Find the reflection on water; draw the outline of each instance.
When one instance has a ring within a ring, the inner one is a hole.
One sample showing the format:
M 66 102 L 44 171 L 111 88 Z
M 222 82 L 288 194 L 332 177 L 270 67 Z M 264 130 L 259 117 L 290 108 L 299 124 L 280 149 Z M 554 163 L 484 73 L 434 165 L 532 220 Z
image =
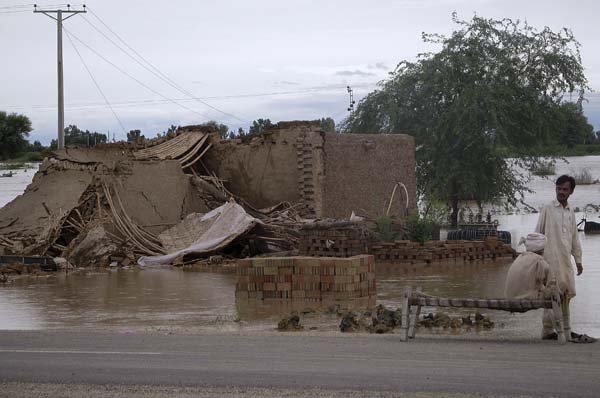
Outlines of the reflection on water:
M 231 274 L 182 272 L 178 270 L 119 270 L 87 274 L 58 274 L 50 278 L 21 280 L 0 289 L 0 329 L 16 329 L 97 328 L 110 327 L 124 330 L 159 327 L 180 329 L 210 327 L 216 325 L 228 327 L 236 325 L 229 321 L 235 319 L 235 301 L 232 293 L 235 286 L 235 276 Z

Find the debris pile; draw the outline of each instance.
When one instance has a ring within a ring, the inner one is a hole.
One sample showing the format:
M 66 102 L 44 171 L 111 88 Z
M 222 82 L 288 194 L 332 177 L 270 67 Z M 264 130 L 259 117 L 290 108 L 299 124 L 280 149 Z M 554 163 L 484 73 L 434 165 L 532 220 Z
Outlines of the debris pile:
M 280 331 L 295 331 L 302 330 L 305 328 L 301 324 L 299 315 L 296 313 L 292 313 L 290 316 L 282 318 L 278 323 L 277 329 Z
M 282 122 L 247 140 L 221 140 L 215 126 L 209 124 L 181 128 L 149 141 L 139 135 L 130 142 L 101 144 L 92 148 L 71 147 L 55 151 L 43 163 L 25 192 L 0 210 L 0 254 L 44 255 L 65 258 L 76 266 L 136 263 L 141 256 L 143 264 L 184 264 L 218 254 L 230 259 L 280 252 L 295 256 L 303 238 L 316 232 L 299 232 L 307 217 L 340 217 L 354 209 L 365 209 L 368 214 L 381 206 L 371 198 L 383 198 L 400 179 L 408 186 L 407 196 L 414 199 L 416 195 L 414 172 L 414 140 L 403 134 L 377 135 L 342 135 L 323 132 L 319 121 L 305 122 Z M 242 209 L 250 221 L 245 226 L 220 237 L 220 242 L 206 243 L 215 236 L 199 220 L 232 200 Z M 344 257 L 365 253 L 365 241 L 362 237 L 332 234 L 304 249 L 312 255 Z M 403 214 L 404 209 L 392 208 L 392 214 Z M 368 179 L 376 173 L 378 178 Z
M 402 313 L 400 308 L 393 310 L 389 309 L 382 305 L 378 305 L 373 311 L 368 310 L 361 313 L 351 311 L 342 313 L 339 328 L 341 332 L 364 332 L 381 334 L 386 333 L 392 333 L 394 329 L 401 326 L 401 319 Z M 429 313 L 421 317 L 418 322 L 418 327 L 449 329 L 455 330 L 463 328 L 490 329 L 494 327 L 494 323 L 489 316 L 485 316 L 476 311 L 472 319 L 471 314 L 464 316 L 451 316 L 443 312 L 437 312 L 435 313 Z
M 151 257 L 166 255 L 175 248 L 168 243 L 166 231 L 175 229 L 180 231 L 189 225 L 190 217 L 201 217 L 235 198 L 215 175 L 208 170 L 202 170 L 202 157 L 211 147 L 212 134 L 196 131 L 184 131 L 168 140 L 146 141 L 142 150 L 140 142 L 107 144 L 92 148 L 68 148 L 54 152 L 52 157 L 45 159 L 25 192 L 0 210 L 0 254 L 39 255 L 63 257 L 77 266 L 107 266 L 112 263 L 133 264 L 142 256 Z M 294 207 L 286 203 L 267 209 L 255 209 L 241 198 L 237 198 L 247 216 L 255 221 L 215 249 L 197 253 L 199 257 L 220 253 L 235 256 L 248 256 L 268 252 L 295 249 L 298 241 L 299 216 Z M 198 236 L 188 236 L 189 240 L 198 240 Z M 175 240 L 176 235 L 171 235 L 171 243 Z
M 443 312 L 425 314 L 419 322 L 420 326 L 428 328 L 434 328 L 434 327 L 446 329 L 450 328 L 453 329 L 459 329 L 462 327 L 473 327 L 477 328 L 490 329 L 494 327 L 494 323 L 489 316 L 485 316 L 478 312 L 475 313 L 472 319 L 470 314 L 463 317 L 452 317 Z

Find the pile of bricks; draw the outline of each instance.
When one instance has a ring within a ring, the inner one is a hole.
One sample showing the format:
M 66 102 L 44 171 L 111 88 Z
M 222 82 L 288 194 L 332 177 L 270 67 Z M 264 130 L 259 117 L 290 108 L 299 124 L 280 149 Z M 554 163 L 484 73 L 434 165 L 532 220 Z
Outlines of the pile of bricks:
M 314 257 L 289 257 L 253 258 L 238 260 L 237 269 L 236 298 L 244 299 L 281 300 L 295 300 L 319 302 L 338 301 L 348 300 L 376 296 L 375 268 L 373 256 L 362 255 L 348 258 Z
M 370 251 L 378 262 L 389 262 L 411 264 L 433 264 L 456 263 L 487 260 L 491 260 L 514 257 L 515 253 L 511 246 L 503 243 L 496 236 L 491 236 L 482 241 L 465 241 L 461 240 L 451 241 L 429 241 L 422 244 L 416 242 L 406 241 L 398 241 L 387 243 L 378 243 L 371 245 Z
M 345 257 L 350 257 L 368 253 L 369 239 L 369 232 L 367 227 L 358 223 L 343 222 L 334 224 L 330 226 L 320 226 L 316 225 L 308 226 L 304 226 L 301 231 L 300 245 L 299 250 L 302 255 L 310 256 Z
M 399 264 L 439 264 L 501 259 L 515 257 L 515 252 L 511 246 L 502 242 L 495 236 L 490 236 L 480 241 L 455 240 L 449 241 L 428 241 L 423 244 L 406 240 L 399 240 L 391 242 L 378 242 L 369 238 L 369 230 L 364 224 L 346 222 L 320 225 L 314 224 L 301 230 L 301 234 L 299 250 L 301 255 L 311 256 L 348 257 L 364 254 L 372 254 L 377 262 L 391 262 Z

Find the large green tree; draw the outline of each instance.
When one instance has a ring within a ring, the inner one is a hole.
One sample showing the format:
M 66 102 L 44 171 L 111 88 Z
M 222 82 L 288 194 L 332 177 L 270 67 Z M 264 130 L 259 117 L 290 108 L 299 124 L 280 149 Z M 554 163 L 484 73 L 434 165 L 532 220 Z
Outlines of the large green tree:
M 356 110 L 342 124 L 342 131 L 361 133 L 393 133 L 404 132 L 414 136 L 417 144 L 417 177 L 419 192 L 427 199 L 441 200 L 452 208 L 452 220 L 455 225 L 460 201 L 466 199 L 485 201 L 503 199 L 514 205 L 527 189 L 528 172 L 518 172 L 515 163 L 527 170 L 540 160 L 537 155 L 541 146 L 559 135 L 561 111 L 566 93 L 581 103 L 587 84 L 580 57 L 579 45 L 568 28 L 555 33 L 547 27 L 540 31 L 525 23 L 508 19 L 496 20 L 475 16 L 467 22 L 452 16 L 458 28 L 448 37 L 423 33 L 423 41 L 440 46 L 439 51 L 420 55 L 415 62 L 402 61 L 388 80 L 381 82 L 379 88 L 361 100 Z M 504 156 L 507 149 L 518 156 L 509 159 Z
M 582 111 L 581 106 L 575 103 L 565 103 L 560 106 L 557 123 L 559 123 L 559 134 L 556 140 L 560 144 L 568 147 L 572 147 L 577 144 L 591 144 L 594 140 L 594 135 L 593 126 L 589 124 L 588 120 Z
M 9 114 L 0 110 L 0 160 L 8 159 L 16 156 L 27 150 L 29 145 L 27 138 L 32 130 L 31 123 L 28 117 L 14 113 Z

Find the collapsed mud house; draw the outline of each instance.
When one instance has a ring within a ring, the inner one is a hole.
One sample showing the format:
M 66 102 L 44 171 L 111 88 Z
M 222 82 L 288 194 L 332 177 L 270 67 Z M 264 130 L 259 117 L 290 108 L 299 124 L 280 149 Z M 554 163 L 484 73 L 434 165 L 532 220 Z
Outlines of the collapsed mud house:
M 245 139 L 221 140 L 216 132 L 193 126 L 179 129 L 173 136 L 144 142 L 107 144 L 92 148 L 69 148 L 54 152 L 52 157 L 46 159 L 25 192 L 0 210 L 0 254 L 48 255 L 54 257 L 65 257 L 79 266 L 94 264 L 105 265 L 112 261 L 133 261 L 140 256 L 162 255 L 174 249 L 169 243 L 187 229 L 184 225 L 175 236 L 171 229 L 191 217 L 207 213 L 233 198 L 258 222 L 248 224 L 237 236 L 232 236 L 225 243 L 238 243 L 238 256 L 264 251 L 288 250 L 297 248 L 298 228 L 305 220 L 319 218 L 346 219 L 353 212 L 373 218 L 385 213 L 394 186 L 401 182 L 406 188 L 406 195 L 389 209 L 392 215 L 402 215 L 407 202 L 412 209 L 415 205 L 414 141 L 407 135 L 363 135 L 324 133 L 318 122 L 280 122 L 259 135 Z M 194 233 L 206 233 L 201 221 Z

